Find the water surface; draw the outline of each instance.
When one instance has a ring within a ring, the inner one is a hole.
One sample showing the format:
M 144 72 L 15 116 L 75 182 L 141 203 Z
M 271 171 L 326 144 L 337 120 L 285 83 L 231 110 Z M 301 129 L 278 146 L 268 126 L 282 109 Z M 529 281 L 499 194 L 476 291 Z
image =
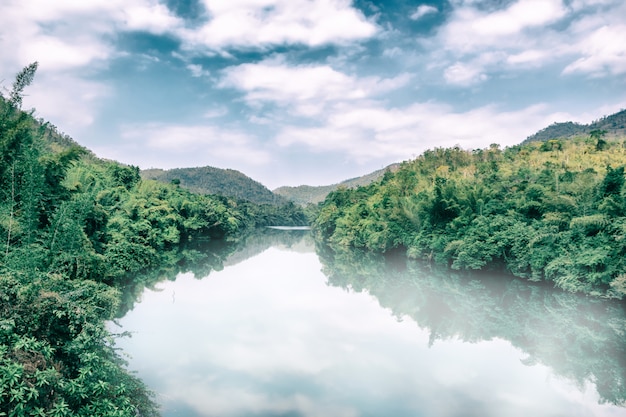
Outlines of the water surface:
M 369 254 L 316 251 L 304 231 L 295 239 L 292 231 L 284 241 L 277 235 L 240 249 L 225 262 L 223 270 L 202 277 L 182 273 L 175 281 L 160 282 L 154 290 L 145 290 L 140 301 L 120 322 L 124 330 L 133 332 L 133 338 L 120 340 L 118 344 L 130 357 L 130 366 L 157 393 L 164 417 L 229 416 L 574 416 L 626 416 L 626 409 L 618 405 L 624 398 L 624 349 L 626 328 L 621 304 L 589 300 L 502 277 L 471 278 L 433 271 L 405 262 L 394 262 Z

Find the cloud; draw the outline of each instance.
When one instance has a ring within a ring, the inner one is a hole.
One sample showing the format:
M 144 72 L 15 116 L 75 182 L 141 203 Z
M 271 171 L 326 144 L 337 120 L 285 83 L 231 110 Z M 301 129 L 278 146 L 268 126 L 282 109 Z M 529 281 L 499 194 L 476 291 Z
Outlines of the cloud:
M 583 0 L 566 3 L 561 0 L 518 0 L 503 8 L 487 10 L 478 7 L 477 2 L 457 2 L 447 22 L 439 28 L 435 37 L 423 43 L 435 54 L 431 68 L 443 68 L 443 79 L 450 84 L 467 87 L 491 79 L 491 73 L 514 73 L 531 68 L 540 68 L 556 63 L 562 65 L 563 74 L 580 73 L 602 76 L 626 73 L 626 27 L 620 17 L 626 13 L 626 5 L 614 0 Z
M 275 45 L 298 45 L 317 46 L 328 44 L 343 44 L 370 38 L 380 30 L 347 0 L 254 0 L 206 1 L 205 7 L 209 18 L 204 24 L 189 26 L 158 0 L 122 0 L 78 2 L 71 0 L 44 2 L 33 0 L 9 0 L 0 4 L 0 25 L 3 29 L 0 41 L 3 51 L 0 64 L 10 63 L 17 68 L 38 59 L 42 66 L 51 70 L 64 70 L 86 66 L 98 61 L 105 61 L 115 56 L 114 44 L 117 33 L 127 31 L 140 31 L 159 35 L 168 34 L 181 40 L 188 52 L 199 53 L 218 51 L 225 54 L 229 48 L 262 49 Z
M 63 130 L 74 136 L 79 135 L 96 120 L 100 100 L 114 93 L 113 89 L 107 86 L 105 81 L 95 81 L 99 72 L 106 69 L 110 62 L 121 55 L 115 44 L 118 33 L 126 31 L 141 31 L 158 34 L 174 31 L 181 27 L 181 21 L 172 15 L 166 7 L 155 0 L 94 0 L 86 1 L 64 0 L 47 1 L 29 0 L 7 0 L 0 3 L 0 61 L 1 77 L 10 77 L 30 62 L 39 61 L 39 66 L 34 85 L 29 88 L 24 102 L 25 106 L 34 106 L 42 117 L 56 124 Z
M 365 95 L 365 91 L 353 90 L 354 83 L 351 77 L 335 70 L 327 65 L 312 65 L 288 66 L 281 60 L 267 60 L 260 63 L 252 64 L 245 64 L 226 69 L 223 81 L 223 86 L 231 86 L 244 91 L 248 102 L 269 101 L 288 103 L 297 101 L 339 99 L 361 98 Z
M 167 7 L 161 4 L 154 4 L 142 2 L 135 5 L 130 5 L 122 9 L 123 11 L 122 27 L 126 30 L 131 30 L 146 31 L 155 34 L 162 34 L 176 31 L 183 26 L 182 20 L 171 13 Z
M 577 45 L 581 53 L 581 57 L 566 67 L 563 71 L 564 75 L 577 72 L 587 73 L 594 76 L 615 75 L 626 73 L 626 25 L 602 26 L 580 40 Z
M 519 33 L 525 29 L 547 25 L 557 21 L 566 15 L 567 11 L 563 4 L 562 0 L 519 0 L 506 9 L 483 16 L 474 16 L 478 18 L 470 24 L 471 31 L 476 35 L 481 36 L 497 36 L 508 35 Z
M 210 71 L 203 69 L 202 65 L 196 64 L 187 64 L 187 69 L 191 72 L 192 76 L 197 78 L 199 77 L 208 76 L 210 75 Z
M 530 49 L 517 53 L 509 55 L 506 59 L 507 63 L 512 66 L 525 65 L 529 65 L 533 66 L 540 65 L 541 62 L 549 59 L 550 55 L 548 51 L 542 50 L 533 49 Z
M 359 293 L 328 285 L 318 258 L 312 253 L 283 252 L 274 247 L 254 257 L 211 274 L 208 279 L 194 279 L 192 274 L 180 275 L 175 282 L 163 281 L 155 291 L 145 290 L 140 303 L 120 321 L 124 330 L 134 332 L 134 337 L 120 340 L 122 349 L 131 356 L 131 366 L 158 395 L 165 412 L 186 409 L 198 415 L 238 416 L 243 415 L 279 415 L 351 417 L 376 414 L 399 416 L 490 415 L 617 415 L 621 409 L 598 404 L 598 395 L 592 384 L 580 385 L 560 377 L 544 365 L 525 366 L 521 360 L 528 355 L 501 338 L 465 343 L 456 337 L 440 340 L 429 348 L 429 327 L 408 317 L 397 318 L 366 291 Z
M 557 21 L 566 15 L 567 11 L 560 0 L 519 0 L 505 9 L 492 12 L 487 12 L 471 7 L 463 7 L 455 9 L 450 18 L 449 23 L 444 26 L 440 32 L 441 39 L 447 49 L 457 53 L 470 53 L 479 51 L 489 47 L 500 49 L 516 46 L 519 39 L 524 36 L 526 30 L 538 28 L 543 31 L 545 26 Z
M 558 32 L 548 26 L 567 16 L 567 10 L 560 0 L 519 0 L 502 9 L 490 10 L 479 9 L 473 2 L 457 4 L 446 23 L 439 28 L 435 37 L 427 43 L 434 56 L 431 68 L 442 68 L 443 81 L 454 86 L 468 87 L 488 80 L 492 72 L 510 71 L 515 72 L 522 68 L 539 67 L 563 54 L 562 40 Z
M 492 143 L 511 145 L 518 143 L 531 134 L 556 120 L 572 120 L 571 116 L 559 113 L 550 113 L 545 105 L 535 105 L 515 111 L 504 111 L 494 106 L 486 106 L 464 112 L 456 112 L 448 105 L 432 102 L 428 103 L 416 103 L 403 108 L 389 109 L 379 106 L 356 108 L 350 107 L 336 108 L 334 113 L 328 115 L 317 127 L 309 128 L 290 126 L 279 132 L 275 141 L 282 146 L 305 145 L 313 151 L 322 152 L 339 151 L 362 163 L 383 158 L 401 160 L 421 153 L 432 146 L 446 147 L 459 145 L 463 148 L 470 149 L 485 147 Z
M 459 112 L 450 105 L 431 101 L 391 107 L 386 103 L 387 93 L 397 91 L 410 85 L 412 77 L 404 73 L 392 78 L 362 77 L 345 73 L 328 65 L 290 65 L 282 58 L 273 58 L 254 64 L 245 64 L 228 68 L 223 72 L 222 87 L 234 88 L 243 92 L 245 101 L 255 111 L 254 119 L 273 120 L 277 130 L 273 140 L 280 147 L 303 146 L 315 153 L 340 152 L 351 160 L 364 164 L 369 161 L 403 159 L 420 153 L 435 143 L 439 146 L 461 146 L 467 148 L 485 147 L 495 142 L 507 145 L 518 143 L 531 134 L 556 120 L 562 120 L 567 115 L 550 113 L 546 105 L 535 105 L 512 111 L 505 111 L 494 105 L 485 105 L 469 111 Z M 486 80 L 481 68 L 504 58 L 497 54 L 484 53 L 471 64 L 457 63 L 449 67 L 444 74 L 448 82 L 463 86 Z M 266 117 L 259 118 L 262 109 Z
M 375 24 L 367 20 L 363 14 L 352 6 L 349 0 L 231 0 L 213 1 L 205 0 L 204 5 L 210 17 L 208 22 L 201 27 L 179 32 L 188 49 L 204 48 L 220 51 L 230 48 L 264 48 L 272 45 L 301 44 L 309 46 L 318 46 L 326 44 L 341 44 L 365 39 L 374 35 L 379 30 Z
M 444 73 L 444 78 L 447 83 L 463 86 L 471 85 L 480 82 L 485 81 L 488 77 L 482 72 L 482 68 L 479 66 L 474 66 L 462 63 L 456 63 L 446 69 Z
M 82 132 L 94 122 L 99 105 L 101 99 L 110 96 L 112 92 L 104 83 L 85 80 L 72 74 L 56 73 L 48 73 L 37 74 L 33 85 L 26 90 L 24 100 L 24 108 L 36 108 L 36 115 L 57 125 L 61 130 L 73 136 L 78 132 Z
M 171 14 L 167 8 L 154 0 L 119 0 L 103 1 L 99 0 L 84 2 L 65 0 L 50 2 L 43 2 L 35 0 L 10 0 L 0 5 L 0 25 L 3 29 L 0 41 L 3 52 L 0 63 L 12 67 L 19 67 L 36 60 L 40 62 L 40 70 L 45 71 L 65 71 L 70 69 L 86 67 L 98 62 L 105 62 L 117 55 L 113 42 L 118 31 L 144 31 L 157 34 L 175 31 L 181 27 L 182 21 Z
M 410 17 L 411 20 L 418 20 L 424 16 L 428 14 L 438 13 L 438 9 L 436 7 L 428 5 L 420 5 Z
M 208 119 L 217 118 L 223 117 L 229 113 L 228 109 L 225 107 L 216 107 L 206 111 L 203 115 L 203 117 Z
M 155 167 L 172 168 L 181 166 L 179 160 L 184 159 L 197 161 L 197 165 L 221 165 L 226 164 L 230 166 L 256 166 L 268 164 L 272 158 L 269 152 L 258 147 L 256 143 L 256 138 L 244 132 L 208 125 L 172 125 L 157 123 L 136 125 L 128 125 L 122 128 L 121 138 L 126 141 L 115 150 L 123 156 L 122 161 L 130 158 L 143 167 Z M 162 156 L 164 151 L 169 155 L 168 160 L 163 160 Z
M 336 103 L 363 100 L 406 86 L 411 81 L 411 75 L 403 74 L 393 78 L 367 77 L 361 78 L 343 73 L 326 64 L 306 65 L 290 65 L 283 59 L 279 57 L 252 64 L 245 64 L 225 69 L 221 85 L 225 87 L 232 87 L 244 92 L 245 99 L 250 105 L 258 107 L 264 104 L 270 104 L 288 107 L 288 111 L 292 113 L 310 117 L 321 114 L 324 110 Z

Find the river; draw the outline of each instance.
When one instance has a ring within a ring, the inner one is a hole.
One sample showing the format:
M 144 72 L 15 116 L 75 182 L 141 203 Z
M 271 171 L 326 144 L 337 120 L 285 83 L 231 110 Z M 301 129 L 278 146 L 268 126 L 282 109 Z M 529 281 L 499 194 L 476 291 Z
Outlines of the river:
M 626 416 L 626 316 L 623 304 L 569 294 L 504 276 L 461 274 L 412 262 L 364 253 L 316 248 L 307 231 L 270 231 L 231 251 L 216 270 L 203 277 L 188 271 L 143 291 L 137 303 L 118 321 L 124 331 L 132 332 L 131 338 L 120 338 L 116 344 L 129 356 L 129 366 L 156 394 L 164 417 L 235 416 L 329 417 L 386 416 Z

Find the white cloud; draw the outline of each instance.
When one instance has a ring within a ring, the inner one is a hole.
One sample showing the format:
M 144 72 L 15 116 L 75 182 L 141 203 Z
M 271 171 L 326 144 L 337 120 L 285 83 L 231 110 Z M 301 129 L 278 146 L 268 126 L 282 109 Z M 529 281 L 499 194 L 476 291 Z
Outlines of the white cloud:
M 187 64 L 187 69 L 191 72 L 192 76 L 197 78 L 199 77 L 208 76 L 210 75 L 210 71 L 203 69 L 202 65 L 196 64 Z
M 217 107 L 206 111 L 203 115 L 203 117 L 208 119 L 215 118 L 219 118 L 224 116 L 228 114 L 228 109 L 225 107 Z
M 418 20 L 424 16 L 428 14 L 438 13 L 438 9 L 436 7 L 428 5 L 420 5 L 410 17 L 410 19 L 414 20 Z
M 106 45 L 88 38 L 66 39 L 61 39 L 57 37 L 47 36 L 38 36 L 30 42 L 24 45 L 18 52 L 18 62 L 38 61 L 42 71 L 59 71 L 86 66 L 95 61 L 107 59 L 112 53 L 112 49 Z
M 61 130 L 73 136 L 82 131 L 93 123 L 101 99 L 110 95 L 111 91 L 102 83 L 84 80 L 71 74 L 55 73 L 47 73 L 37 75 L 33 85 L 26 90 L 24 100 L 24 108 L 36 108 L 36 116 L 41 117 L 57 125 Z
M 622 0 L 574 0 L 570 3 L 570 7 L 574 10 L 581 10 L 589 7 L 598 6 L 616 5 L 622 3 Z
M 210 125 L 170 125 L 158 123 L 148 124 L 125 126 L 122 130 L 121 136 L 126 142 L 115 151 L 126 155 L 121 159 L 126 160 L 130 156 L 144 167 L 156 166 L 161 167 L 175 167 L 179 158 L 184 157 L 195 160 L 201 165 L 210 165 L 222 160 L 231 165 L 265 165 L 272 159 L 270 154 L 256 145 L 255 138 L 246 133 L 235 130 L 231 130 Z M 165 150 L 172 160 L 163 160 L 162 155 Z
M 255 109 L 264 108 L 268 120 L 277 121 L 278 131 L 274 139 L 279 146 L 286 147 L 301 145 L 314 152 L 339 152 L 360 163 L 382 159 L 396 160 L 419 154 L 429 147 L 459 145 L 466 148 L 483 147 L 495 142 L 508 145 L 520 142 L 529 135 L 557 120 L 564 120 L 565 115 L 549 112 L 546 106 L 530 106 L 514 111 L 504 111 L 495 106 L 486 105 L 470 111 L 458 112 L 452 106 L 435 102 L 422 102 L 390 108 L 385 99 L 385 93 L 406 87 L 412 79 L 409 75 L 403 75 L 387 79 L 349 75 L 326 65 L 289 65 L 282 59 L 272 59 L 256 64 L 246 64 L 229 68 L 225 71 L 222 86 L 242 90 L 247 103 Z M 484 67 L 505 59 L 500 53 L 484 53 L 469 64 L 458 62 L 448 68 L 444 74 L 449 83 L 466 86 L 485 80 Z M 306 123 L 302 124 L 302 117 L 307 118 Z
M 518 53 L 509 55 L 506 59 L 508 64 L 513 65 L 536 65 L 545 60 L 549 58 L 549 52 L 544 50 L 530 49 Z
M 377 77 L 358 78 L 336 70 L 328 65 L 290 65 L 280 58 L 274 58 L 254 64 L 245 64 L 225 69 L 222 87 L 232 87 L 244 91 L 246 101 L 253 106 L 259 106 L 267 103 L 274 104 L 288 108 L 292 113 L 310 117 L 320 114 L 334 103 L 369 99 L 381 94 L 401 88 L 410 82 L 411 76 L 407 74 L 402 74 L 394 78 L 384 79 Z
M 577 45 L 582 56 L 564 69 L 565 74 L 577 72 L 588 73 L 592 75 L 599 76 L 610 74 L 615 75 L 626 73 L 626 25 L 603 26 L 594 31 L 580 40 Z
M 237 88 L 246 92 L 247 100 L 251 102 L 260 101 L 291 102 L 315 99 L 317 100 L 362 98 L 366 92 L 351 89 L 354 84 L 350 77 L 326 65 L 306 66 L 300 66 L 290 67 L 281 60 L 268 60 L 257 64 L 244 64 L 236 67 L 232 67 L 226 70 L 223 85 Z
M 564 74 L 583 73 L 599 76 L 622 74 L 626 71 L 626 30 L 622 17 L 626 14 L 626 3 L 609 0 L 582 0 L 567 4 L 561 0 L 519 0 L 502 9 L 488 10 L 479 9 L 476 2 L 456 2 L 448 22 L 439 29 L 437 35 L 426 44 L 431 51 L 435 51 L 432 68 L 444 68 L 443 77 L 447 83 L 462 86 L 470 86 L 489 79 L 491 73 L 518 71 L 530 68 L 538 68 L 560 62 Z
M 317 152 L 340 151 L 361 163 L 382 158 L 401 160 L 420 153 L 433 146 L 445 147 L 458 145 L 468 149 L 485 147 L 492 143 L 511 145 L 518 143 L 531 134 L 557 120 L 572 120 L 571 116 L 559 113 L 550 113 L 545 105 L 535 105 L 515 111 L 503 111 L 494 106 L 486 106 L 464 112 L 457 112 L 447 105 L 435 103 L 417 103 L 403 108 L 387 109 L 381 106 L 335 108 L 333 114 L 329 114 L 317 127 L 309 128 L 290 126 L 281 131 L 276 138 L 278 145 L 285 146 L 302 144 Z
M 211 19 L 201 28 L 179 32 L 188 48 L 193 49 L 205 47 L 211 50 L 223 50 L 229 48 L 263 48 L 270 45 L 291 44 L 303 44 L 309 46 L 315 46 L 356 41 L 371 37 L 378 31 L 375 24 L 367 20 L 361 12 L 351 6 L 351 1 L 345 0 L 205 0 L 205 7 Z
M 462 7 L 454 10 L 449 22 L 440 32 L 441 39 L 445 45 L 446 49 L 459 53 L 469 53 L 479 51 L 489 47 L 500 49 L 511 47 L 521 48 L 526 46 L 518 43 L 525 30 L 537 28 L 543 31 L 544 26 L 557 21 L 566 15 L 567 11 L 563 6 L 561 0 L 519 0 L 507 8 L 489 13 L 470 7 Z
M 166 7 L 153 0 L 102 0 L 86 1 L 64 0 L 47 1 L 29 0 L 9 0 L 0 3 L 0 61 L 1 77 L 11 77 L 27 64 L 38 60 L 39 66 L 34 86 L 28 90 L 24 105 L 35 106 L 42 117 L 51 120 L 63 130 L 75 133 L 80 129 L 89 125 L 94 121 L 99 99 L 112 93 L 104 84 L 88 78 L 119 54 L 114 48 L 113 40 L 118 30 L 143 30 L 154 33 L 162 33 L 178 26 L 178 20 L 170 15 Z
M 118 30 L 140 30 L 159 34 L 176 30 L 181 27 L 181 21 L 155 0 L 116 0 L 106 1 L 98 0 L 85 2 L 68 0 L 45 2 L 34 0 L 10 0 L 0 5 L 0 26 L 3 30 L 0 39 L 3 53 L 0 59 L 0 64 L 15 67 L 19 67 L 36 60 L 40 62 L 41 71 L 53 71 L 80 68 L 109 59 L 117 54 L 112 45 L 112 40 Z
M 369 38 L 379 29 L 347 0 L 232 0 L 206 1 L 205 7 L 210 16 L 209 22 L 197 27 L 185 27 L 184 21 L 172 13 L 167 7 L 157 0 L 96 0 L 85 2 L 66 0 L 47 2 L 35 0 L 7 0 L 0 5 L 0 25 L 2 32 L 0 38 L 3 54 L 0 58 L 0 64 L 17 68 L 38 59 L 44 68 L 59 70 L 83 67 L 115 56 L 112 42 L 118 31 L 145 31 L 156 34 L 170 34 L 181 39 L 188 50 L 218 51 L 226 55 L 227 48 L 264 48 L 271 45 L 296 44 L 315 46 L 326 44 L 342 44 Z
M 511 5 L 507 9 L 479 17 L 470 24 L 471 28 L 477 36 L 495 36 L 508 35 L 521 32 L 523 29 L 546 25 L 557 21 L 566 15 L 567 11 L 563 4 L 562 0 L 519 0 Z
M 144 2 L 122 8 L 124 17 L 123 24 L 124 29 L 129 30 L 139 30 L 146 31 L 157 34 L 161 34 L 174 31 L 182 27 L 182 21 L 171 14 L 167 7 L 161 4 L 152 4 Z
M 482 68 L 460 63 L 456 63 L 446 69 L 444 73 L 444 77 L 447 83 L 463 86 L 471 85 L 486 80 L 487 76 L 482 72 Z

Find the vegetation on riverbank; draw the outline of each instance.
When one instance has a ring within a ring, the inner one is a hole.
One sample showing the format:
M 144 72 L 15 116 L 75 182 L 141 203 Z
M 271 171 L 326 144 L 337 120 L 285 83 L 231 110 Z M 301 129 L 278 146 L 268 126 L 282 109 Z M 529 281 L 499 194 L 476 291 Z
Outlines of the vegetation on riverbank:
M 128 301 L 121 292 L 129 286 L 133 276 L 148 275 L 162 266 L 193 259 L 194 251 L 179 252 L 180 245 L 202 240 L 231 239 L 246 230 L 266 224 L 303 224 L 304 214 L 292 205 L 283 210 L 274 206 L 261 206 L 220 196 L 194 194 L 176 185 L 142 180 L 138 168 L 100 160 L 65 136 L 20 109 L 23 90 L 33 79 L 37 66 L 33 63 L 19 74 L 9 96 L 0 100 L 0 416 L 18 417 L 27 416 L 104 416 L 129 417 L 157 415 L 157 408 L 144 384 L 125 369 L 123 361 L 114 348 L 113 339 L 106 325 Z
M 37 68 L 35 63 L 20 73 L 8 98 L 0 97 L 0 416 L 107 416 L 128 417 L 157 415 L 157 408 L 151 395 L 141 381 L 127 372 L 105 324 L 130 307 L 143 285 L 157 281 L 160 275 L 175 276 L 178 269 L 192 263 L 201 272 L 221 267 L 225 254 L 199 253 L 192 243 L 233 239 L 250 229 L 268 225 L 302 225 L 315 214 L 315 235 L 334 245 L 358 247 L 380 252 L 405 251 L 411 257 L 427 258 L 460 269 L 503 268 L 528 279 L 551 281 L 563 289 L 620 298 L 626 293 L 626 202 L 624 172 L 626 153 L 623 142 L 584 137 L 564 141 L 554 140 L 500 150 L 496 145 L 484 150 L 435 149 L 368 186 L 335 191 L 320 205 L 318 213 L 306 212 L 293 203 L 282 205 L 258 204 L 223 196 L 194 194 L 175 181 L 165 183 L 141 179 L 139 168 L 99 159 L 51 127 L 20 110 L 22 93 L 31 81 Z
M 331 193 L 321 205 L 319 214 L 314 223 L 314 231 L 319 238 L 333 245 L 356 247 L 380 252 L 401 251 L 412 257 L 449 265 L 455 269 L 505 269 L 515 275 L 535 281 L 550 281 L 564 290 L 621 298 L 626 294 L 626 193 L 624 171 L 626 160 L 626 143 L 622 140 L 604 140 L 601 135 L 529 143 L 502 150 L 497 146 L 471 151 L 454 148 L 429 150 L 415 160 L 403 163 L 396 173 L 389 172 L 378 182 L 356 189 L 344 189 Z

